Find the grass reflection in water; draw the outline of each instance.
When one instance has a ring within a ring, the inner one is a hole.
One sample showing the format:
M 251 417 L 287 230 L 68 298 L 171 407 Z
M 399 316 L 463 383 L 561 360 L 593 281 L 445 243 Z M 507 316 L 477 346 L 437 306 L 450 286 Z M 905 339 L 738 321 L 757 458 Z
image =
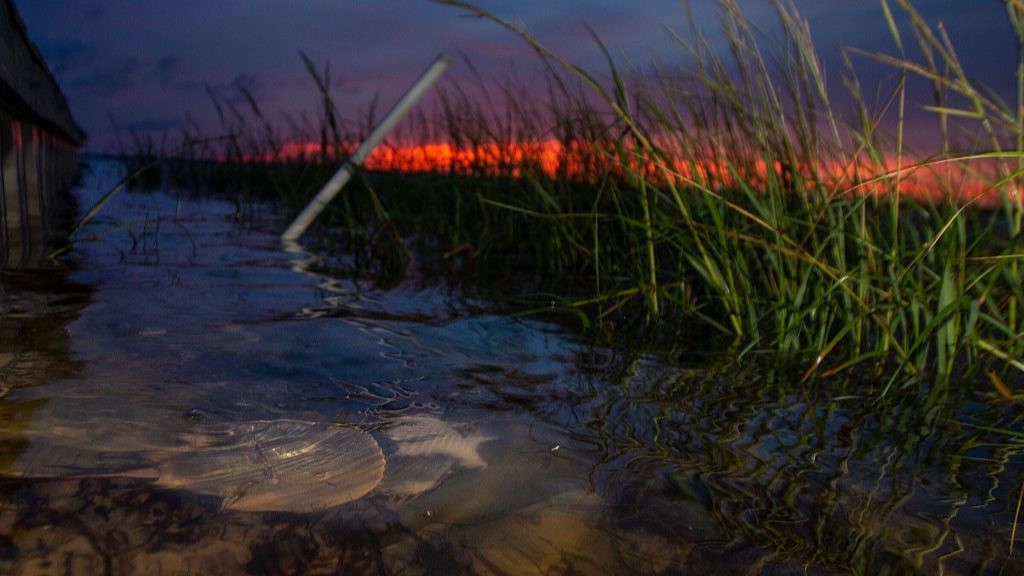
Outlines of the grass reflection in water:
M 622 383 L 594 401 L 595 417 L 586 431 L 605 446 L 605 461 L 593 470 L 597 485 L 620 496 L 618 521 L 675 535 L 701 523 L 722 537 L 722 559 L 742 557 L 749 545 L 819 568 L 861 574 L 998 572 L 1007 555 L 1024 444 L 1008 442 L 1007 435 L 978 429 L 991 420 L 1013 422 L 1020 414 L 1013 406 L 1000 411 L 975 400 L 968 385 L 944 386 L 926 383 L 887 402 L 871 402 L 871 381 L 821 382 L 812 390 L 801 387 L 799 370 L 791 365 L 756 362 L 733 364 L 723 359 L 723 366 L 673 372 L 650 360 L 637 360 L 615 370 Z M 865 396 L 841 396 L 851 390 L 865 390 Z

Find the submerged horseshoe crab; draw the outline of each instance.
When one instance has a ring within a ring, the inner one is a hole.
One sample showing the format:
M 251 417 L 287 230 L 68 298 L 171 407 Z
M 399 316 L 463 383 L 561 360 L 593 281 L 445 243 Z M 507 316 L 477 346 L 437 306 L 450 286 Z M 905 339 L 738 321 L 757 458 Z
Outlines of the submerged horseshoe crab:
M 210 427 L 193 435 L 188 449 L 165 459 L 159 465 L 158 485 L 224 498 L 222 508 L 254 512 L 278 511 L 285 512 L 310 512 L 326 509 L 362 498 L 382 481 L 385 467 L 384 455 L 378 444 L 368 433 L 353 427 L 329 426 L 297 421 L 277 420 Z
M 375 433 L 385 448 L 369 433 L 357 427 L 290 420 L 254 421 L 199 426 L 177 437 L 174 445 L 167 448 L 99 451 L 95 443 L 81 438 L 75 430 L 64 427 L 50 430 L 32 456 L 18 459 L 15 476 L 46 481 L 80 480 L 90 478 L 132 478 L 148 480 L 157 486 L 221 499 L 221 509 L 251 512 L 316 512 L 355 501 L 373 492 L 394 500 L 405 501 L 431 491 L 449 478 L 456 468 L 477 469 L 487 466 L 478 449 L 489 437 L 462 434 L 448 422 L 428 416 L 402 416 L 385 420 Z
M 301 421 L 275 420 L 201 426 L 181 437 L 181 444 L 172 448 L 141 452 L 141 463 L 130 453 L 122 454 L 136 465 L 127 469 L 84 472 L 82 467 L 66 475 L 69 463 L 82 463 L 89 469 L 88 460 L 108 462 L 118 454 L 83 455 L 81 451 L 66 447 L 46 451 L 45 462 L 20 462 L 20 476 L 64 480 L 104 477 L 142 478 L 162 487 L 222 498 L 222 509 L 255 512 L 315 512 L 357 500 L 373 490 L 383 480 L 385 461 L 381 448 L 371 435 L 355 427 L 319 424 Z

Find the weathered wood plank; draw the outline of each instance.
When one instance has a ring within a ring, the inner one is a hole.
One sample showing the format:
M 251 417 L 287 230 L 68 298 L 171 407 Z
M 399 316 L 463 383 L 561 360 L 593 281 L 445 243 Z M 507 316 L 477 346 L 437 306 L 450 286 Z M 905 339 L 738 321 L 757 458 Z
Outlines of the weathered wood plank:
M 48 246 L 61 232 L 52 215 L 66 210 L 68 198 L 64 193 L 73 180 L 78 164 L 77 152 L 85 139 L 85 132 L 75 123 L 65 97 L 36 46 L 32 42 L 12 0 L 0 0 L 0 172 L 0 268 L 24 268 L 37 266 L 42 262 Z

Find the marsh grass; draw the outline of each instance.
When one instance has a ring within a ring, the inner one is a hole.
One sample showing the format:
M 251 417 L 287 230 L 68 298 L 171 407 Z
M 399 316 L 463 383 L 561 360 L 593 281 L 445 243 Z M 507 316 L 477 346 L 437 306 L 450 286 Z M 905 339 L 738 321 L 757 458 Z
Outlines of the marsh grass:
M 844 79 L 855 106 L 849 119 L 834 110 L 809 29 L 790 3 L 774 2 L 782 39 L 762 36 L 733 0 L 721 0 L 721 32 L 729 49 L 720 52 L 690 18 L 690 30 L 674 38 L 693 66 L 678 70 L 660 70 L 656 82 L 632 82 L 596 38 L 594 45 L 608 56 L 605 72 L 584 70 L 559 56 L 526 31 L 468 2 L 438 0 L 513 31 L 538 53 L 551 75 L 559 117 L 601 119 L 580 139 L 613 177 L 595 179 L 592 204 L 572 213 L 556 202 L 527 208 L 522 198 L 507 208 L 558 222 L 558 232 L 593 279 L 594 295 L 572 304 L 586 309 L 594 325 L 624 309 L 651 325 L 687 318 L 733 336 L 744 349 L 768 349 L 809 355 L 813 362 L 805 377 L 828 375 L 853 366 L 876 366 L 892 377 L 882 394 L 909 376 L 925 374 L 942 378 L 990 364 L 1007 371 L 1021 351 L 1020 227 L 1022 212 L 1017 190 L 1022 157 L 1020 113 L 968 78 L 941 26 L 933 27 L 906 1 L 882 2 L 884 18 L 898 49 L 895 55 L 851 49 Z M 943 141 L 937 157 L 917 158 L 903 145 L 908 76 L 922 77 L 934 86 L 935 100 L 925 108 L 935 114 Z M 856 72 L 856 58 L 868 58 L 895 68 L 901 78 L 880 110 L 866 102 Z M 988 205 L 981 210 L 982 196 L 962 198 L 946 175 L 952 165 L 982 184 Z M 950 120 L 977 123 L 982 139 L 965 151 L 955 147 Z M 923 62 L 908 58 L 899 24 L 908 20 Z M 934 171 L 929 197 L 909 194 L 913 179 Z M 1007 9 L 1021 46 L 1020 7 L 1010 2 Z M 553 196 L 558 184 L 544 183 L 537 197 Z
M 315 241 L 321 251 L 354 253 L 351 274 L 371 274 L 391 286 L 413 267 L 421 273 L 453 274 L 471 283 L 515 286 L 518 310 L 573 317 L 587 329 L 623 342 L 643 334 L 690 343 L 686 335 L 716 333 L 740 353 L 769 350 L 806 358 L 805 381 L 855 368 L 885 374 L 880 396 L 923 375 L 946 383 L 952 375 L 996 370 L 1012 396 L 1021 381 L 1021 201 L 1017 189 L 1024 164 L 1024 59 L 1017 65 L 1018 92 L 1010 105 L 969 78 L 943 28 L 929 24 L 907 0 L 881 1 L 883 21 L 894 39 L 895 55 L 850 48 L 842 78 L 853 108 L 837 112 L 807 24 L 788 2 L 773 2 L 782 36 L 770 38 L 757 30 L 733 0 L 719 1 L 723 52 L 693 21 L 673 38 L 691 65 L 681 69 L 660 68 L 638 80 L 622 69 L 597 36 L 593 46 L 607 58 L 605 70 L 585 70 L 547 48 L 529 32 L 468 2 L 437 0 L 514 32 L 537 53 L 545 73 L 542 91 L 514 71 L 494 80 L 463 59 L 472 80 L 442 85 L 434 108 L 418 111 L 398 139 L 446 143 L 452 150 L 473 151 L 417 176 L 362 171 L 319 226 Z M 241 207 L 254 198 L 273 198 L 287 208 L 299 209 L 375 123 L 375 105 L 354 119 L 343 117 L 330 92 L 330 70 L 300 55 L 321 99 L 313 117 L 288 118 L 284 134 L 248 92 L 234 99 L 209 91 L 225 137 L 209 140 L 195 126 L 184 129 L 179 139 L 197 144 L 166 162 L 157 185 L 232 193 Z M 919 158 L 904 144 L 910 78 L 926 79 L 935 98 L 924 107 L 935 115 L 942 141 L 934 156 Z M 864 59 L 890 66 L 899 76 L 880 103 L 869 99 L 856 68 Z M 1024 26 L 1018 2 L 1006 4 L 1018 47 L 1024 52 Z M 130 160 L 151 162 L 160 146 L 136 137 Z M 554 142 L 557 158 L 529 152 Z M 966 146 L 958 130 L 981 135 Z M 965 181 L 985 196 L 961 193 Z M 296 152 L 287 142 L 313 143 Z M 900 31 L 909 23 L 913 47 Z

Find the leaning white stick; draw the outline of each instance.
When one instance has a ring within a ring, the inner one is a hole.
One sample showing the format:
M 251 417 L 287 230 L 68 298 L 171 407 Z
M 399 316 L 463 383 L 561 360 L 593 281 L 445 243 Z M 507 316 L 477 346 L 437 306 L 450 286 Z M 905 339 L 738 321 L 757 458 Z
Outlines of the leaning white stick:
M 302 211 L 282 235 L 282 240 L 286 242 L 295 242 L 307 229 L 322 211 L 341 190 L 351 177 L 353 168 L 362 164 L 373 150 L 382 142 L 411 108 L 442 75 L 451 61 L 443 53 L 434 62 L 403 96 L 361 145 L 346 161 Z

